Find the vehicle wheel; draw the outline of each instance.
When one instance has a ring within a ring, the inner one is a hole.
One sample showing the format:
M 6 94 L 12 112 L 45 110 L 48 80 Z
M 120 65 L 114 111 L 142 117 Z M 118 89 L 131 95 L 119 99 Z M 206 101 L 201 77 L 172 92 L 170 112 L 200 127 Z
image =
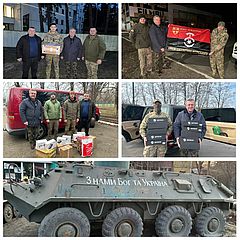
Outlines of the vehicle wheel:
M 196 231 L 200 236 L 207 237 L 214 237 L 223 236 L 224 230 L 225 225 L 226 221 L 225 217 L 223 213 L 219 208 L 213 207 L 208 207 L 204 209 L 203 209 L 201 213 L 196 217 L 195 227 Z
M 88 218 L 79 210 L 75 208 L 70 208 L 67 207 L 63 208 L 59 208 L 51 212 L 47 215 L 45 216 L 40 225 L 38 232 L 38 236 L 41 237 L 88 237 L 90 234 L 90 224 Z
M 143 223 L 140 215 L 134 209 L 126 207 L 121 207 L 114 210 L 110 213 L 107 216 L 103 222 L 102 229 L 102 235 L 106 237 L 139 237 L 142 235 L 143 229 Z
M 130 135 L 127 131 L 123 130 L 122 129 L 122 134 L 124 137 L 126 141 L 126 142 L 130 142 L 132 140 Z
M 11 204 L 7 203 L 4 204 L 3 217 L 4 223 L 7 223 L 11 221 L 14 217 L 13 206 L 12 208 Z
M 18 210 L 15 208 L 13 208 L 13 211 L 14 217 L 19 218 L 23 217 L 22 216 L 22 214 L 20 214 Z
M 37 139 L 41 139 L 45 136 L 47 135 L 47 127 L 43 124 L 41 124 L 39 128 Z
M 166 207 L 165 209 L 161 211 L 156 219 L 155 224 L 155 229 L 158 236 L 169 237 L 179 237 L 188 236 L 192 228 L 192 219 L 190 214 L 184 207 L 180 206 L 173 205 L 173 206 Z

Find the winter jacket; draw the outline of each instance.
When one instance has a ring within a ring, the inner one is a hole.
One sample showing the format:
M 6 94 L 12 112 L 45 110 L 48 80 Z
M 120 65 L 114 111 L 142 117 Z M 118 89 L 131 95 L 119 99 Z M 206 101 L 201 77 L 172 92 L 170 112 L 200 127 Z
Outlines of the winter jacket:
M 139 24 L 134 25 L 134 26 L 130 32 L 130 34 L 129 36 L 130 40 L 134 45 L 136 49 L 147 48 L 151 46 L 149 34 L 149 26 L 145 24 L 137 23 Z
M 55 101 L 49 99 L 49 100 L 45 102 L 44 107 L 44 116 L 46 120 L 57 120 L 62 118 L 62 110 L 60 104 L 61 103 L 57 100 L 53 100 Z
M 89 105 L 88 116 L 88 121 L 92 120 L 90 119 L 92 118 L 96 118 L 96 107 L 94 103 L 94 101 L 93 103 L 90 99 L 89 101 Z M 82 119 L 82 110 L 84 99 L 80 102 L 79 118 L 80 119 Z
M 63 45 L 63 49 L 61 55 L 65 61 L 76 62 L 77 60 L 77 58 L 80 58 L 80 60 L 83 56 L 83 48 L 82 44 L 81 39 L 75 36 L 75 37 L 71 39 L 69 35 L 68 37 L 64 38 Z
M 224 48 L 227 42 L 229 36 L 227 32 L 227 29 L 225 29 L 221 31 L 218 30 L 218 28 L 216 28 L 212 31 L 211 36 L 211 51 L 215 53 L 224 54 Z
M 206 132 L 206 123 L 204 118 L 202 114 L 203 113 L 198 112 L 195 110 L 194 110 L 192 115 L 190 116 L 186 109 L 180 112 L 179 112 L 175 120 L 174 125 L 174 134 L 175 138 L 177 138 L 181 136 L 181 134 L 182 126 L 181 126 L 183 122 L 190 121 L 195 121 L 200 123 L 201 125 L 202 123 L 202 131 L 200 135 L 200 137 L 202 140 Z
M 63 107 L 64 111 L 64 119 L 71 120 L 76 120 L 78 118 L 79 114 L 79 103 L 76 99 L 73 101 L 72 101 L 69 99 L 67 99 L 64 103 Z
M 92 62 L 97 62 L 97 60 L 101 60 L 105 58 L 104 57 L 106 52 L 106 46 L 104 42 L 101 37 L 97 35 L 94 37 L 88 35 L 84 41 L 83 46 L 85 58 L 85 60 Z
M 30 38 L 28 34 L 23 36 L 22 36 L 17 43 L 16 48 L 16 55 L 17 59 L 22 58 L 22 61 L 25 62 L 29 61 L 30 48 L 29 39 Z M 42 50 L 41 43 L 42 40 L 41 39 L 39 36 L 36 35 L 34 36 L 37 42 L 38 48 L 38 52 L 37 57 L 40 62 Z
M 31 127 L 35 127 L 40 126 L 41 122 L 43 119 L 43 108 L 41 103 L 37 98 L 34 102 L 29 98 L 25 98 L 21 103 L 19 107 L 20 115 L 22 122 L 28 122 L 28 126 Z
M 152 24 L 149 31 L 149 35 L 151 40 L 151 47 L 154 52 L 159 53 L 161 48 L 165 48 L 166 47 L 167 39 L 167 28 L 163 26 L 157 26 L 156 24 Z

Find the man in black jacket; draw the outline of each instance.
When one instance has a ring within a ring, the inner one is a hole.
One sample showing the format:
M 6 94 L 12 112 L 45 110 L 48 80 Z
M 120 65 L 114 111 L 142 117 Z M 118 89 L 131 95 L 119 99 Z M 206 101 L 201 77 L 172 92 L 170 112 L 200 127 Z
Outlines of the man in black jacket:
M 32 149 L 34 149 L 36 144 L 36 140 L 38 136 L 39 130 L 40 125 L 43 119 L 43 108 L 41 102 L 36 98 L 37 94 L 37 90 L 31 89 L 29 91 L 29 97 L 23 100 L 20 105 L 19 108 L 20 116 L 22 121 L 27 128 L 28 136 L 31 148 Z
M 66 67 L 66 78 L 75 79 L 77 78 L 77 61 L 79 61 L 82 59 L 83 55 L 83 48 L 82 44 L 81 39 L 76 36 L 76 30 L 73 28 L 71 28 L 68 36 L 64 38 L 63 47 L 63 49 L 61 55 L 61 59 L 65 61 Z
M 159 16 L 155 15 L 153 18 L 153 23 L 151 27 L 150 26 L 149 34 L 151 41 L 151 47 L 153 51 L 154 70 L 159 74 L 161 75 L 164 62 L 165 51 L 167 40 L 167 29 L 166 27 L 161 25 L 161 19 Z
M 96 107 L 94 103 L 90 100 L 90 96 L 88 93 L 84 93 L 84 95 L 83 99 L 80 103 L 79 119 L 78 130 L 79 131 L 81 131 L 84 127 L 86 136 L 89 136 L 89 133 L 90 123 L 93 118 L 95 119 L 96 117 Z
M 28 30 L 28 34 L 25 35 L 20 38 L 16 46 L 16 50 L 17 60 L 18 61 L 23 63 L 22 66 L 23 71 L 22 78 L 27 80 L 29 71 L 31 69 L 32 80 L 37 78 L 38 62 L 40 62 L 42 49 L 41 48 L 41 39 L 40 37 L 36 35 L 36 32 L 34 27 L 30 27 Z

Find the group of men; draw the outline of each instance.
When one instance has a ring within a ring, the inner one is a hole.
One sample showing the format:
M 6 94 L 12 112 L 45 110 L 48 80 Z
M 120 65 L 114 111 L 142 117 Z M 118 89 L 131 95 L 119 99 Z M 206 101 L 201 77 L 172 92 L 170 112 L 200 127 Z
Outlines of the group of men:
M 165 113 L 161 111 L 162 105 L 161 100 L 154 100 L 153 105 L 153 111 L 147 114 L 144 118 L 140 126 L 140 133 L 144 141 L 144 149 L 143 153 L 144 157 L 164 157 L 167 151 L 167 144 L 164 145 L 162 144 L 151 145 L 147 146 L 147 137 L 148 125 L 149 119 L 154 118 L 163 118 L 167 119 L 167 125 L 166 141 L 168 140 L 169 136 L 173 133 L 179 148 L 180 148 L 181 156 L 188 157 L 188 156 L 193 157 L 199 157 L 199 150 L 191 150 L 181 149 L 180 139 L 182 132 L 182 123 L 189 121 L 193 121 L 198 122 L 201 126 L 201 132 L 198 141 L 200 145 L 206 132 L 206 123 L 202 113 L 196 111 L 195 106 L 195 102 L 192 98 L 185 101 L 185 108 L 183 111 L 179 112 L 173 124 L 170 117 Z
M 163 68 L 169 68 L 165 56 L 167 48 L 167 34 L 168 30 L 167 26 L 161 24 L 161 19 L 157 14 L 153 18 L 153 23 L 150 27 L 147 23 L 145 16 L 141 14 L 138 19 L 138 23 L 134 25 L 130 32 L 129 36 L 130 40 L 138 51 L 138 55 L 140 68 L 140 78 L 149 78 L 152 74 L 160 76 Z M 212 77 L 217 78 L 217 72 L 222 80 L 224 77 L 224 48 L 226 44 L 229 37 L 223 21 L 218 22 L 218 27 L 213 30 L 211 36 L 211 49 L 209 54 L 210 60 L 210 64 L 212 71 Z
M 71 135 L 76 132 L 76 126 L 78 131 L 82 131 L 84 128 L 86 136 L 89 136 L 89 132 L 90 124 L 96 117 L 96 107 L 94 103 L 90 99 L 89 93 L 84 93 L 83 99 L 79 102 L 77 99 L 76 93 L 72 91 L 69 92 L 69 98 L 65 101 L 62 107 L 59 101 L 57 100 L 57 96 L 55 92 L 51 93 L 50 99 L 46 101 L 44 105 L 37 98 L 37 91 L 34 89 L 30 89 L 28 98 L 24 99 L 20 105 L 20 116 L 22 121 L 26 127 L 31 149 L 35 148 L 37 137 L 38 139 L 40 125 L 45 118 L 48 128 L 48 139 L 56 139 L 57 137 L 60 122 L 64 120 L 65 128 L 65 134 Z M 63 106 L 63 116 L 62 113 L 62 108 Z
M 78 71 L 77 66 L 79 61 L 84 61 L 87 69 L 87 78 L 92 79 L 97 79 L 98 65 L 102 64 L 106 50 L 106 46 L 102 38 L 97 33 L 97 31 L 95 27 L 90 28 L 89 35 L 85 39 L 82 45 L 81 39 L 76 36 L 76 29 L 72 28 L 69 31 L 69 35 L 63 39 L 62 35 L 58 33 L 56 23 L 51 23 L 49 33 L 48 31 L 42 39 L 36 35 L 36 31 L 34 27 L 30 27 L 27 34 L 21 37 L 18 42 L 16 47 L 17 57 L 17 61 L 22 62 L 22 78 L 24 79 L 28 78 L 30 69 L 33 80 L 37 78 L 38 64 L 40 60 L 45 58 L 46 62 L 46 79 L 49 79 L 51 74 L 51 69 L 53 65 L 56 80 L 59 78 L 59 61 L 62 60 L 65 62 L 65 78 L 72 79 L 76 79 Z M 60 56 L 56 54 L 42 54 L 42 45 L 49 45 L 54 44 L 60 46 Z

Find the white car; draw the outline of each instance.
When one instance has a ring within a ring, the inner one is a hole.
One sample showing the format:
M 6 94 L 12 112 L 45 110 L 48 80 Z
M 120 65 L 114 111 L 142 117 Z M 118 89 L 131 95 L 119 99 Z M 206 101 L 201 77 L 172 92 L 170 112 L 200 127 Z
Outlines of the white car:
M 237 60 L 237 41 L 234 45 L 232 55 L 233 58 Z

